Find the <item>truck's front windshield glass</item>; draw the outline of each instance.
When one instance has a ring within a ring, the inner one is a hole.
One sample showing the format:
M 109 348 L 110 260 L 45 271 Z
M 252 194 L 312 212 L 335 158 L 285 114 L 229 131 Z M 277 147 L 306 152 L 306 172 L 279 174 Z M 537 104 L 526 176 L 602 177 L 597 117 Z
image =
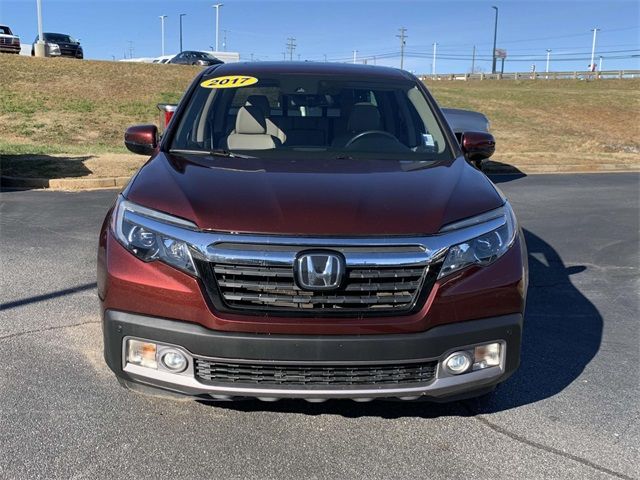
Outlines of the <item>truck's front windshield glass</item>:
M 257 157 L 288 157 L 306 152 L 309 157 L 385 158 L 415 160 L 442 160 L 451 158 L 451 153 L 444 135 L 423 93 L 413 81 L 398 80 L 390 81 L 372 77 L 368 80 L 358 77 L 290 74 L 262 76 L 213 76 L 203 79 L 192 96 L 178 125 L 169 149 L 198 152 L 224 151 L 246 154 Z

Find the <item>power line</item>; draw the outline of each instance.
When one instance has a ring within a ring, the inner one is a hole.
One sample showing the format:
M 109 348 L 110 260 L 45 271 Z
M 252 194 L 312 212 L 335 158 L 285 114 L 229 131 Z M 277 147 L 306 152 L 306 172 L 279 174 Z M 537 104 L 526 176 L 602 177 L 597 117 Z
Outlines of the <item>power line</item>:
M 288 37 L 287 40 L 286 46 L 290 61 L 294 60 L 293 59 L 293 54 L 296 47 L 297 46 L 295 42 L 297 40 L 293 37 Z
M 557 39 L 592 36 L 591 30 L 580 33 L 569 34 L 541 37 L 510 40 L 501 40 L 500 43 L 502 46 L 515 43 L 523 43 L 537 41 L 553 40 Z M 640 25 L 636 26 L 612 29 L 601 29 L 600 32 L 614 32 L 640 29 Z M 469 47 L 473 45 L 470 43 L 461 43 L 459 44 L 444 44 L 444 48 L 451 47 Z M 485 42 L 487 43 L 476 43 L 476 46 L 489 46 L 493 43 Z M 416 48 L 427 48 L 431 45 L 412 45 Z
M 640 49 L 625 49 L 623 50 L 615 50 L 603 51 L 599 50 L 599 54 L 608 54 L 631 53 L 640 51 Z M 445 55 L 449 58 L 469 59 L 473 57 L 466 54 L 461 54 L 445 53 L 438 56 L 441 58 Z M 555 56 L 570 56 L 591 55 L 587 50 L 582 52 L 572 52 L 556 53 Z M 513 55 L 509 55 L 509 58 L 518 57 L 529 58 L 538 56 L 538 54 L 515 54 Z M 481 59 L 491 59 L 492 55 L 476 55 L 476 58 Z M 429 55 L 427 53 L 410 51 L 405 54 L 425 55 Z

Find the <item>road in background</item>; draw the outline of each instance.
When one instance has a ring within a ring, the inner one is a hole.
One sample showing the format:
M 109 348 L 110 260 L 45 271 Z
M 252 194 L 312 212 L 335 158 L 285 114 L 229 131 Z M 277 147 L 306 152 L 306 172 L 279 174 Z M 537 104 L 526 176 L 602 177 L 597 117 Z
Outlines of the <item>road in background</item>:
M 141 396 L 121 389 L 104 363 L 95 284 L 95 260 L 98 229 L 116 191 L 99 191 L 76 193 L 33 191 L 1 193 L 0 204 L 1 315 L 0 321 L 0 478 L 93 478 L 148 477 L 253 478 L 640 478 L 640 443 L 638 291 L 638 206 L 639 178 L 637 174 L 602 174 L 594 175 L 540 175 L 524 177 L 500 176 L 493 179 L 510 198 L 526 234 L 531 272 L 521 369 L 488 399 L 443 405 L 419 403 L 330 401 L 321 405 L 295 401 L 208 404 L 170 401 Z

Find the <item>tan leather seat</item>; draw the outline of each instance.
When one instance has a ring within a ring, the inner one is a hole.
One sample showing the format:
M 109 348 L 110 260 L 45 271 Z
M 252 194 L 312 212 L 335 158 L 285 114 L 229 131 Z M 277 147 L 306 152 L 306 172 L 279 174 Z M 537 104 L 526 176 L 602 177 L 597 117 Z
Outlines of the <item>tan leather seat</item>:
M 285 143 L 287 137 L 284 131 L 279 128 L 269 117 L 271 113 L 271 108 L 267 97 L 263 95 L 249 95 L 245 103 L 245 106 L 252 106 L 260 108 L 265 118 L 266 124 L 267 134 L 271 135 L 279 139 L 281 143 Z
M 231 150 L 261 150 L 274 149 L 280 143 L 278 139 L 271 135 L 267 134 L 265 118 L 260 108 L 253 106 L 246 106 L 239 109 L 236 119 L 235 129 L 226 139 L 227 147 Z

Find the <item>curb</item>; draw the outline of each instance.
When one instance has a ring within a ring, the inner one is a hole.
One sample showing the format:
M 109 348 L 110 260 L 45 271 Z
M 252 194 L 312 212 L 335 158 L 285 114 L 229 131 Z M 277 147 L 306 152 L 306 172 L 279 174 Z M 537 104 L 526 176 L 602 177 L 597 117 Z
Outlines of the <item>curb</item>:
M 43 189 L 70 190 L 80 190 L 123 187 L 127 184 L 131 177 L 117 177 L 95 178 L 84 179 L 80 178 L 66 178 L 58 179 L 36 178 L 18 177 L 0 176 L 0 185 L 5 187 Z

